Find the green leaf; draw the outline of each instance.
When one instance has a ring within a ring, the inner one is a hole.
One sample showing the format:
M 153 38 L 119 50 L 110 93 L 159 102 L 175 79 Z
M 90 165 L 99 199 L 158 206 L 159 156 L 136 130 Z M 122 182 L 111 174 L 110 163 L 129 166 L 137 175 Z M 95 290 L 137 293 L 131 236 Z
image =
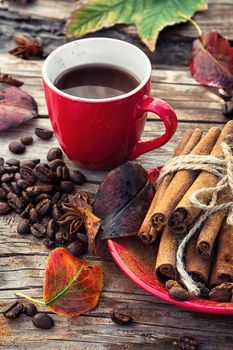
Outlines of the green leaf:
M 207 8 L 206 0 L 121 0 L 91 0 L 88 4 L 81 7 L 74 11 L 70 18 L 68 19 L 65 30 L 67 35 L 75 37 L 79 37 L 91 32 L 99 30 L 103 28 L 110 27 L 116 24 L 134 24 L 141 38 L 151 51 L 153 51 L 159 33 L 164 27 L 185 21 L 185 19 L 178 14 L 180 13 L 184 14 L 187 18 L 191 18 L 195 11 L 202 10 Z

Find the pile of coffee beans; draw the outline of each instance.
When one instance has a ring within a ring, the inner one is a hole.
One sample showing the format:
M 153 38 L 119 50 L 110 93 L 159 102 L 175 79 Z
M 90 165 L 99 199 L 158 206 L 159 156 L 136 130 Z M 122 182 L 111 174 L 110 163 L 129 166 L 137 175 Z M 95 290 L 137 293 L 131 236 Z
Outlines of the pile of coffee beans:
M 32 321 L 34 325 L 38 328 L 45 329 L 50 329 L 54 326 L 54 322 L 51 316 L 41 312 L 38 312 L 37 308 L 33 303 L 29 303 L 25 305 L 24 305 L 20 302 L 15 302 L 15 303 L 11 305 L 8 309 L 3 312 L 3 316 L 8 319 L 12 320 L 18 318 L 21 314 L 25 313 L 24 314 L 30 317 L 32 317 Z
M 57 147 L 52 147 L 47 154 L 48 163 L 42 162 L 38 159 L 24 160 L 10 159 L 6 161 L 0 157 L 0 216 L 14 212 L 20 215 L 21 219 L 17 228 L 17 232 L 21 235 L 26 235 L 30 234 L 37 238 L 42 239 L 46 247 L 51 248 L 56 246 L 65 245 L 68 250 L 75 255 L 79 256 L 86 252 L 87 244 L 87 239 L 83 226 L 77 233 L 70 235 L 67 226 L 58 224 L 58 219 L 64 214 L 62 204 L 66 203 L 70 201 L 69 195 L 75 193 L 75 185 L 82 185 L 86 180 L 85 176 L 78 170 L 69 170 L 63 159 L 63 153 L 61 149 Z M 37 135 L 45 139 L 51 137 L 51 131 L 38 128 Z M 20 140 L 25 143 L 25 138 Z M 28 137 L 26 143 L 30 142 Z

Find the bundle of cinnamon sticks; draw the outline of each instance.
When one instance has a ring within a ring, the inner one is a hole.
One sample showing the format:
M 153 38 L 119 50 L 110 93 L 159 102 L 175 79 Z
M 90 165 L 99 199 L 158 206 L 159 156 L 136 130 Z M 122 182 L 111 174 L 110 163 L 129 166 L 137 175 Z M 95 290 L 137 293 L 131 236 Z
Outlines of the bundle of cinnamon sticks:
M 156 193 L 138 234 L 142 241 L 148 244 L 158 240 L 159 247 L 155 267 L 155 272 L 158 278 L 165 281 L 169 279 L 180 280 L 176 268 L 176 253 L 179 242 L 188 232 L 202 213 L 202 209 L 193 205 L 190 200 L 190 196 L 198 190 L 205 188 L 214 188 L 220 179 L 214 174 L 201 170 L 186 170 L 182 169 L 165 175 L 158 185 Z M 207 287 L 214 287 L 212 300 L 217 300 L 215 296 L 224 294 L 223 301 L 232 301 L 229 290 L 233 291 L 233 227 L 226 223 L 227 209 L 222 209 L 210 216 L 205 222 L 197 234 L 189 240 L 185 255 L 186 271 L 192 275 L 193 279 L 203 284 Z M 187 130 L 175 150 L 173 156 L 186 155 L 208 155 L 223 159 L 222 142 L 232 140 L 233 130 L 233 121 L 229 121 L 222 130 L 216 127 L 211 128 L 205 135 L 201 129 Z M 228 187 L 218 193 L 217 203 L 227 203 L 233 200 L 231 192 Z M 201 201 L 208 204 L 212 198 L 207 191 Z M 228 294 L 227 300 L 225 294 L 218 290 L 225 287 Z

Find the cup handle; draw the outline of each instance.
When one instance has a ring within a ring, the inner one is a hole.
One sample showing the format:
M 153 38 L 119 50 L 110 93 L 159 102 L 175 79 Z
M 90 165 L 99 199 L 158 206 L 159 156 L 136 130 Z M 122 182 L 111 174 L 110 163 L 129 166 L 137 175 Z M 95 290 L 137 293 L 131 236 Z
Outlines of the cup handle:
M 144 96 L 143 100 L 138 104 L 136 108 L 140 111 L 148 112 L 152 112 L 159 116 L 163 122 L 165 126 L 165 133 L 162 135 L 154 139 L 145 142 L 140 140 L 137 142 L 132 152 L 129 157 L 129 160 L 132 160 L 143 154 L 155 149 L 165 144 L 174 134 L 176 130 L 177 126 L 177 118 L 176 114 L 173 109 L 169 104 L 164 101 L 160 99 L 154 98 L 148 96 Z

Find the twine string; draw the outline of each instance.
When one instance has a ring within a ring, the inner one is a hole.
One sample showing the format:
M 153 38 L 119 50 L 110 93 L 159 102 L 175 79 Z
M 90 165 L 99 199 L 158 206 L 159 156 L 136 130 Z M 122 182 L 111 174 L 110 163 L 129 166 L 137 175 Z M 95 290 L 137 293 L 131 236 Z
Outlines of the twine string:
M 219 204 L 217 203 L 218 193 L 227 187 L 228 187 L 233 195 L 233 157 L 230 146 L 226 142 L 222 142 L 221 146 L 223 153 L 223 160 L 213 156 L 197 155 L 192 155 L 178 156 L 170 160 L 164 167 L 158 180 L 159 185 L 163 179 L 167 174 L 175 172 L 179 170 L 203 170 L 215 175 L 219 178 L 218 184 L 214 187 L 200 189 L 194 192 L 190 197 L 190 201 L 192 205 L 202 210 L 203 214 L 199 218 L 184 238 L 179 243 L 176 255 L 176 267 L 182 282 L 190 293 L 195 296 L 199 296 L 201 292 L 200 287 L 197 283 L 185 269 L 184 255 L 186 250 L 187 243 L 198 231 L 209 216 L 220 210 L 228 208 L 230 211 L 227 217 L 227 223 L 233 226 L 233 200 L 227 203 Z M 203 198 L 210 198 L 209 203 L 203 202 Z

